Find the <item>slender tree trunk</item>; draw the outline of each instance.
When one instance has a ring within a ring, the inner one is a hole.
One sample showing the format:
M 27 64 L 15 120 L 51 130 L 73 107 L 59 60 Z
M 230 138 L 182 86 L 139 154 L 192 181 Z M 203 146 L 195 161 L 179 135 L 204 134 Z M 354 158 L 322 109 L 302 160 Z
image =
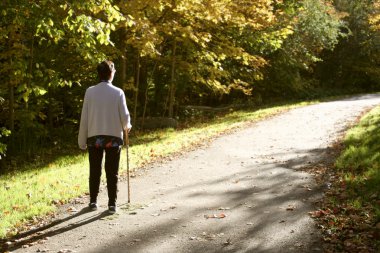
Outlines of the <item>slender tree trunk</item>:
M 121 81 L 121 86 L 123 90 L 126 88 L 126 74 L 127 68 L 126 51 L 126 44 L 123 40 L 122 44 L 121 53 L 122 51 L 121 62 L 121 71 L 120 77 Z
M 148 85 L 145 91 L 144 105 L 142 119 L 141 127 L 143 128 L 144 126 L 145 120 L 146 110 L 148 102 Z
M 172 59 L 171 74 L 171 80 L 169 94 L 170 94 L 169 99 L 169 115 L 168 115 L 171 119 L 173 116 L 173 110 L 175 99 L 175 89 L 176 91 L 175 82 L 175 73 L 176 55 L 177 42 L 175 39 L 173 43 L 172 55 Z
M 14 124 L 15 118 L 14 105 L 15 101 L 14 96 L 14 88 L 11 82 L 9 84 L 9 128 L 12 133 L 13 136 L 14 132 Z
M 138 97 L 139 92 L 140 76 L 140 55 L 138 51 L 137 53 L 136 70 L 136 77 L 135 86 L 134 103 L 133 120 L 133 122 L 137 123 L 136 122 L 137 115 Z
M 168 110 L 168 105 L 170 97 L 170 92 L 168 92 L 165 100 L 164 108 L 163 112 L 162 117 L 165 117 L 165 115 Z
M 29 70 L 29 76 L 27 77 L 28 81 L 27 82 L 27 86 L 26 88 L 27 90 L 30 89 L 32 81 L 33 66 L 34 62 L 34 42 L 35 40 L 33 35 L 32 39 L 32 43 L 30 51 L 31 57 L 30 55 Z M 29 100 L 27 100 L 26 102 L 25 100 L 26 106 L 26 110 L 30 109 L 29 108 Z
M 29 68 L 28 84 L 29 88 L 31 85 L 33 69 L 34 59 L 34 43 L 35 39 L 33 35 L 32 42 L 30 53 L 31 54 Z
M 142 127 L 144 126 L 145 116 L 146 116 L 146 112 L 148 101 L 148 96 L 149 84 L 149 80 L 153 80 L 153 76 L 155 72 L 158 61 L 156 61 L 152 71 L 150 75 L 151 76 L 147 78 L 147 86 L 145 92 L 144 106 L 143 110 L 142 121 Z
M 49 105 L 47 110 L 48 126 L 50 133 L 52 132 L 53 128 L 53 111 L 52 109 L 53 105 L 52 88 L 49 87 L 48 92 L 48 101 Z

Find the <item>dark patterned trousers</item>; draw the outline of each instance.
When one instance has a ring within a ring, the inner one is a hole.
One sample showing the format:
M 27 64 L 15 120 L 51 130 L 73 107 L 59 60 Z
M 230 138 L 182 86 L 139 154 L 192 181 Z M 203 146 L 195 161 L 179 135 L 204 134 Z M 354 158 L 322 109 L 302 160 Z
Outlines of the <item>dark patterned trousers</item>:
M 120 157 L 121 147 L 101 148 L 89 147 L 89 157 L 90 171 L 89 182 L 90 198 L 90 202 L 97 202 L 102 171 L 102 161 L 105 152 L 105 168 L 107 183 L 108 196 L 109 200 L 108 202 L 108 206 L 116 206 L 117 195 L 118 185 L 118 176 Z

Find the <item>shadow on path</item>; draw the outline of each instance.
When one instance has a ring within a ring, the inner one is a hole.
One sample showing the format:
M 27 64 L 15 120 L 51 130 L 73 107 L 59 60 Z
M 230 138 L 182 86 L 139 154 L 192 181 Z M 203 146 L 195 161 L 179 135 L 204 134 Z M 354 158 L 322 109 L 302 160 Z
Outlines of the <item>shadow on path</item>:
M 25 245 L 32 244 L 45 239 L 77 228 L 98 220 L 105 217 L 109 215 L 108 211 L 106 211 L 89 216 L 82 219 L 66 225 L 62 227 L 57 227 L 61 224 L 89 213 L 91 211 L 87 206 L 78 212 L 72 215 L 62 219 L 56 220 L 52 222 L 47 225 L 21 233 L 7 240 L 13 242 L 11 246 L 3 245 L 2 250 L 5 251 L 5 250 L 12 251 L 21 248 Z
M 230 173 L 221 177 L 200 182 L 187 184 L 176 190 L 171 189 L 164 192 L 162 196 L 170 196 L 179 200 L 180 208 L 186 208 L 173 220 L 169 212 L 166 219 L 155 222 L 153 217 L 142 216 L 138 217 L 151 223 L 132 233 L 119 231 L 115 234 L 116 239 L 111 243 L 92 252 L 92 253 L 113 252 L 186 252 L 190 253 L 205 252 L 278 252 L 279 248 L 283 252 L 323 252 L 319 234 L 304 230 L 305 226 L 311 226 L 307 218 L 303 218 L 312 208 L 315 200 L 319 199 L 322 190 L 321 186 L 303 184 L 314 180 L 303 181 L 303 178 L 312 178 L 311 174 L 301 172 L 302 166 L 310 166 L 314 164 L 321 163 L 330 156 L 330 148 L 322 149 L 300 150 L 302 156 L 286 161 L 276 161 L 247 166 L 242 169 L 236 170 L 232 166 Z M 271 231 L 267 227 L 273 227 L 278 234 L 272 238 L 279 242 L 270 248 L 266 239 Z M 222 212 L 229 215 L 223 219 L 205 219 L 204 214 Z M 208 235 L 225 235 L 222 239 L 202 236 L 202 231 L 206 231 Z M 207 191 L 194 192 L 190 189 L 197 189 L 207 186 Z M 191 223 L 199 223 L 198 228 L 188 229 Z M 291 203 L 297 207 L 290 211 L 286 209 Z M 307 156 L 316 158 L 312 163 L 308 163 Z M 229 207 L 228 210 L 219 211 L 218 207 Z M 175 245 L 166 251 L 167 244 Z M 270 174 L 279 168 L 280 173 Z M 226 190 L 221 190 L 220 185 L 226 186 Z M 258 186 L 254 185 L 259 181 L 263 182 Z M 192 204 L 201 202 L 205 204 Z M 261 170 L 256 170 L 258 165 Z

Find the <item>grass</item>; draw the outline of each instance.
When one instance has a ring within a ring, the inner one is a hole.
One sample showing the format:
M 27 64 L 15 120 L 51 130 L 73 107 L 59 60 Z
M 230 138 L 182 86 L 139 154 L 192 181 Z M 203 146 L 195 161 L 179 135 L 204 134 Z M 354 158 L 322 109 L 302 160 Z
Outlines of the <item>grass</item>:
M 65 202 L 73 197 L 83 194 L 86 190 L 87 177 L 85 171 L 86 155 L 80 155 L 76 157 L 64 157 L 42 168 L 36 168 L 22 172 L 0 176 L 0 187 L 2 188 L 0 198 L 0 237 L 4 238 L 7 233 L 14 234 L 21 228 L 24 222 L 33 218 L 53 212 L 56 208 L 56 204 Z
M 88 184 L 88 162 L 87 153 L 83 152 L 76 155 L 68 155 L 50 162 L 45 166 L 33 165 L 19 169 L 15 172 L 0 175 L 0 187 L 1 191 L 0 200 L 0 238 L 5 238 L 13 235 L 25 229 L 23 224 L 53 212 L 57 210 L 57 204 L 64 203 L 87 192 Z M 166 129 L 147 133 L 131 138 L 130 157 L 130 169 L 135 170 L 144 165 L 174 154 L 182 152 L 201 144 L 226 132 L 245 126 L 251 122 L 259 120 L 293 108 L 308 105 L 312 102 L 303 102 L 286 105 L 278 106 L 252 111 L 237 111 L 212 119 L 205 123 L 199 123 L 181 130 Z M 120 160 L 121 173 L 126 170 L 124 149 Z
M 358 124 L 347 132 L 343 144 L 343 150 L 338 146 L 336 151 L 340 152 L 340 156 L 336 160 L 331 172 L 326 174 L 331 181 L 331 185 L 325 192 L 325 197 L 320 203 L 320 210 L 311 213 L 312 217 L 317 218 L 319 225 L 323 232 L 323 237 L 325 244 L 323 245 L 325 252 L 380 252 L 380 157 L 379 153 L 380 149 L 380 105 L 365 115 Z
M 356 208 L 371 207 L 369 208 L 375 212 L 375 221 L 380 222 L 380 151 L 380 106 L 370 111 L 367 115 L 363 117 L 359 124 L 348 132 L 344 141 L 345 149 L 337 160 L 336 163 L 336 167 L 341 171 L 348 194 L 350 203 Z

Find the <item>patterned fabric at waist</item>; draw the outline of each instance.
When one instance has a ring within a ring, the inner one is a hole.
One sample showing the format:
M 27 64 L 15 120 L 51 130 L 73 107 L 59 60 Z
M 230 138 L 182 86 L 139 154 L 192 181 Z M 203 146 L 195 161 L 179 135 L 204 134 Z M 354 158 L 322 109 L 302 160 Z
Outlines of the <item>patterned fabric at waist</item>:
M 105 148 L 118 147 L 123 145 L 123 141 L 121 138 L 113 136 L 101 135 L 96 135 L 98 136 L 93 136 L 88 138 L 87 141 L 87 145 L 88 147 Z

